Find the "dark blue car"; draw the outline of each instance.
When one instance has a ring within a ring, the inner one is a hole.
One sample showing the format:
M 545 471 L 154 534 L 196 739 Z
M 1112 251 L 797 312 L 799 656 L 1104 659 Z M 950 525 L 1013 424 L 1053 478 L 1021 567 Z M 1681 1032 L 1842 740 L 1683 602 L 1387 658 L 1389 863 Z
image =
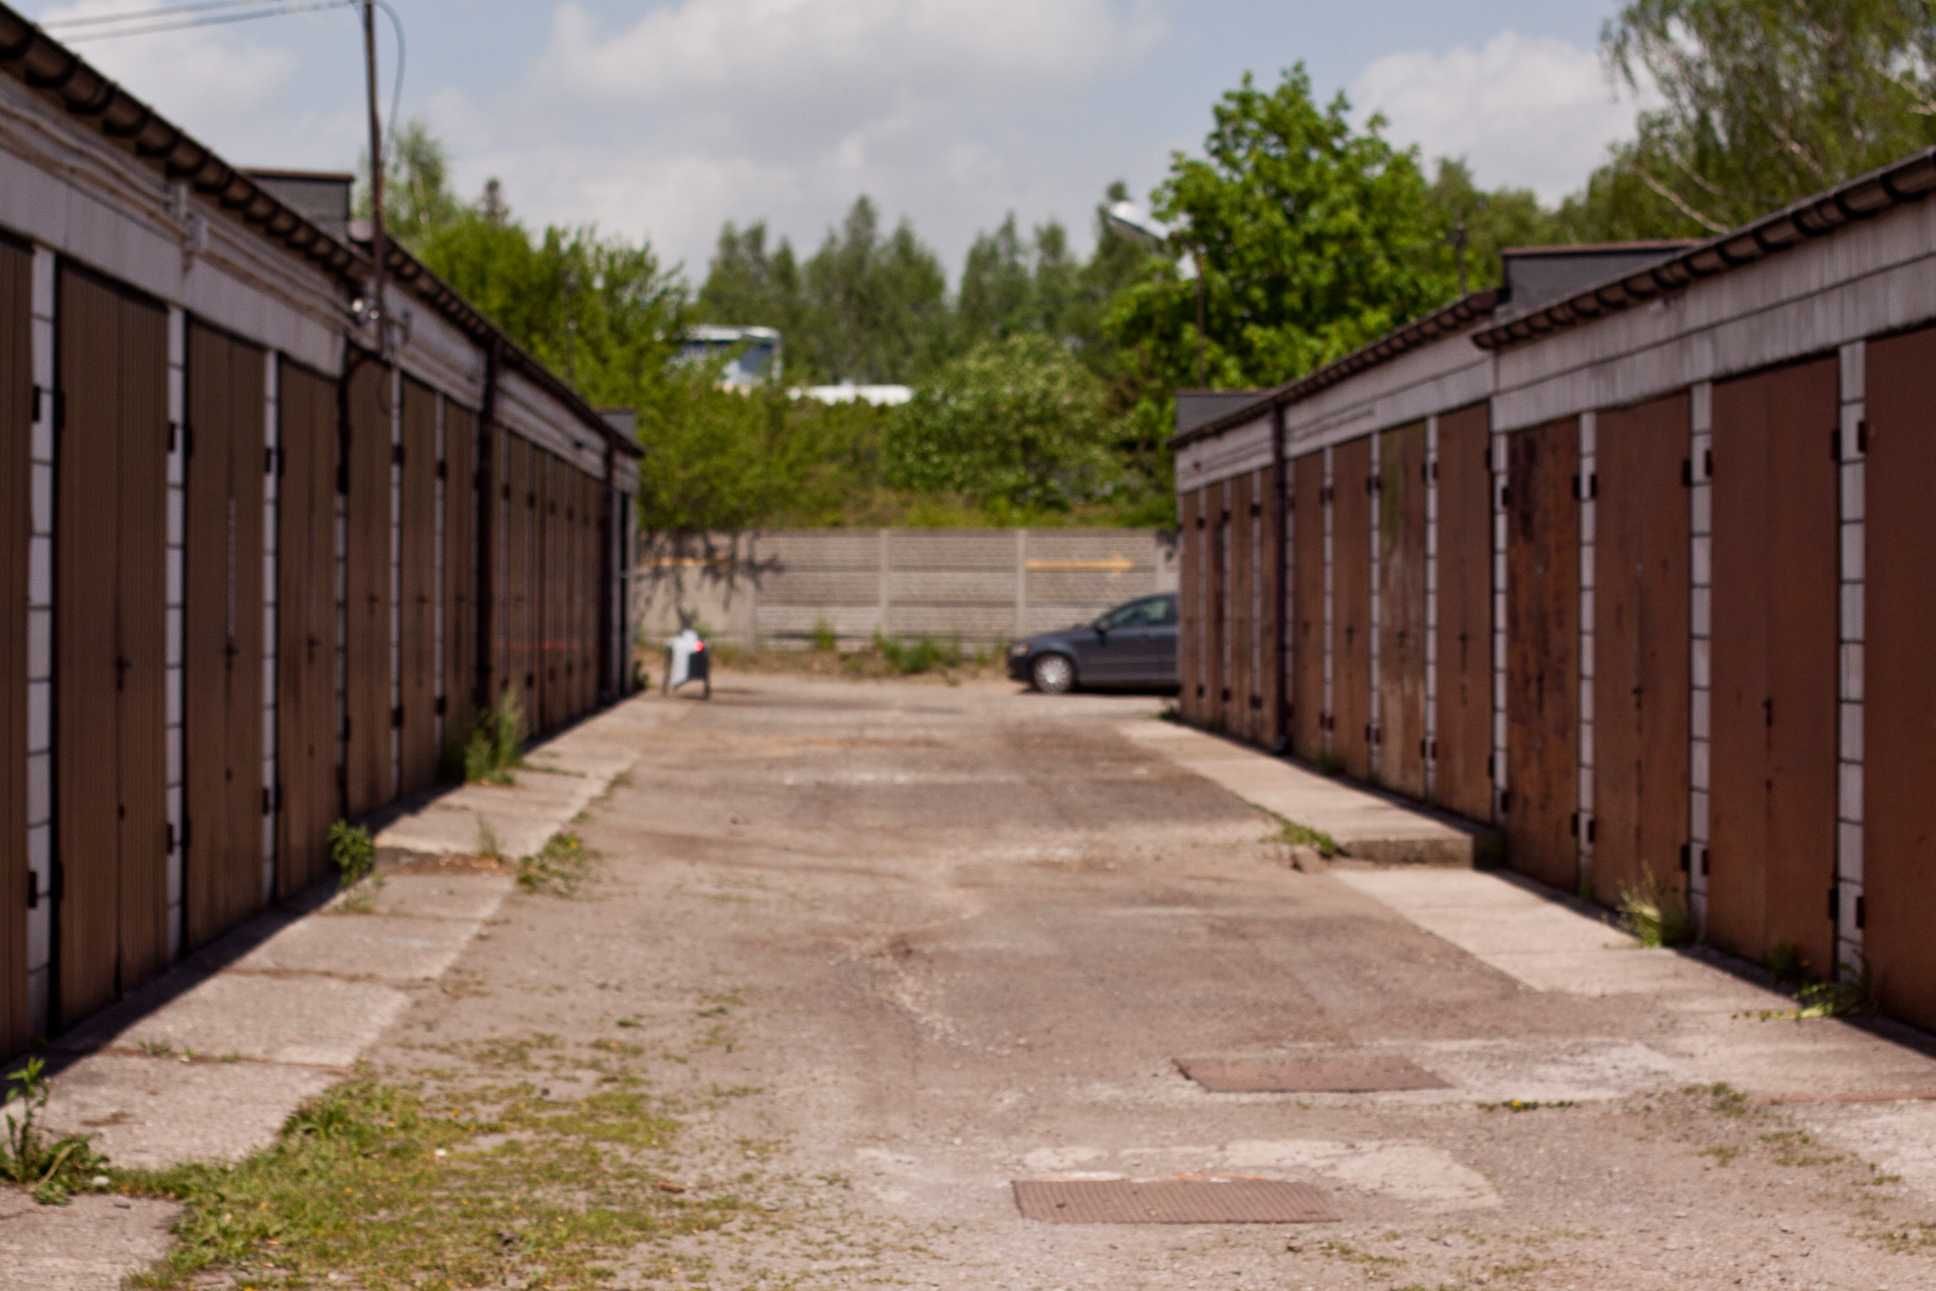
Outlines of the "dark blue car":
M 1177 594 L 1164 593 L 1133 600 L 1110 610 L 1088 625 L 1034 635 L 1011 646 L 1008 663 L 1010 676 L 1044 693 L 1064 693 L 1078 686 L 1097 688 L 1173 688 L 1178 685 L 1177 656 L 1178 625 Z

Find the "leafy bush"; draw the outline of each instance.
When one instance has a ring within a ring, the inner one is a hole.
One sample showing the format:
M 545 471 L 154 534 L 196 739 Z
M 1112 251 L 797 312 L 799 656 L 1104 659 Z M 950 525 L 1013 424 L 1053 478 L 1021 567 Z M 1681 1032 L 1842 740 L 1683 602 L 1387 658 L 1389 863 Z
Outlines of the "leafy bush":
M 1652 948 L 1675 947 L 1690 943 L 1694 939 L 1695 928 L 1690 913 L 1678 893 L 1662 883 L 1650 872 L 1637 884 L 1621 889 L 1618 908 L 1621 926 L 1646 946 Z
M 891 419 L 883 454 L 888 484 L 924 494 L 961 497 L 998 516 L 1001 512 L 1061 511 L 1110 498 L 1122 485 L 1122 468 L 1111 451 L 1118 429 L 1106 412 L 1106 388 L 1066 347 L 1043 335 L 1021 335 L 983 344 L 938 371 Z
M 372 836 L 365 827 L 350 825 L 347 821 L 339 820 L 331 825 L 326 839 L 331 858 L 339 873 L 340 886 L 345 889 L 352 887 L 373 873 L 375 864 L 375 850 Z
M 878 633 L 874 642 L 875 651 L 888 665 L 891 670 L 901 675 L 908 676 L 961 667 L 965 659 L 959 642 L 924 637 L 906 642 Z

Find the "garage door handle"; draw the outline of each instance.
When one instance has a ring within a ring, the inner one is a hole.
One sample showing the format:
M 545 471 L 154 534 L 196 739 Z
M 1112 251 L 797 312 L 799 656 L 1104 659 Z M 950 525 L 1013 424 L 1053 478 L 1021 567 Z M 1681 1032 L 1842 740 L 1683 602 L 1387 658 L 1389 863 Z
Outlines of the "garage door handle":
M 1772 728 L 1774 707 L 1772 697 L 1763 700 L 1764 717 L 1765 725 Z

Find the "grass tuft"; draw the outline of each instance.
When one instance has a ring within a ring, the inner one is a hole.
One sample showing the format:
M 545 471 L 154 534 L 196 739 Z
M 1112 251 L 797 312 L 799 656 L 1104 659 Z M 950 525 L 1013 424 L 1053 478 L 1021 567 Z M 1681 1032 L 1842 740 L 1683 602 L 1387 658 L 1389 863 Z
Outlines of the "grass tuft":
M 583 880 L 591 859 L 578 835 L 561 831 L 551 837 L 539 853 L 519 859 L 517 871 L 517 883 L 526 892 L 564 896 L 574 895 Z
M 1329 859 L 1342 853 L 1342 849 L 1333 837 L 1321 830 L 1280 817 L 1280 829 L 1275 841 L 1290 847 L 1309 847 L 1315 849 L 1322 857 Z
M 1647 948 L 1671 948 L 1689 944 L 1694 940 L 1695 926 L 1691 915 L 1679 894 L 1649 871 L 1638 884 L 1621 888 L 1618 907 L 1620 925 Z
M 106 1161 L 84 1136 L 50 1137 L 40 1124 L 50 1093 L 41 1059 L 33 1058 L 8 1076 L 0 1103 L 0 1179 L 30 1191 L 35 1201 L 43 1205 L 64 1205 L 74 1193 L 98 1191 Z
M 339 820 L 331 825 L 327 835 L 327 846 L 332 860 L 338 872 L 340 889 L 348 890 L 372 875 L 375 865 L 375 849 L 371 833 L 364 827 L 350 825 L 347 821 Z

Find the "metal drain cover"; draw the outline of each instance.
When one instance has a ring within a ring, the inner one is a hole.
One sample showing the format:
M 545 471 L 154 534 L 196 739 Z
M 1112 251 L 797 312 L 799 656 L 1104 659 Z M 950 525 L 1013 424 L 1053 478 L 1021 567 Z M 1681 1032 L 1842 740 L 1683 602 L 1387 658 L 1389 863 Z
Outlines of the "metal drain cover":
M 1347 1055 L 1309 1059 L 1289 1057 L 1179 1059 L 1177 1064 L 1183 1074 L 1211 1092 L 1350 1093 L 1402 1091 L 1451 1088 L 1447 1082 L 1405 1058 L 1392 1055 Z
M 1189 1179 L 1145 1181 L 1119 1180 L 1017 1180 L 1012 1185 L 1018 1209 L 1024 1218 L 1047 1223 L 1088 1224 L 1199 1224 L 1244 1223 L 1274 1224 L 1331 1222 L 1340 1218 L 1319 1191 L 1306 1184 L 1254 1179 Z

